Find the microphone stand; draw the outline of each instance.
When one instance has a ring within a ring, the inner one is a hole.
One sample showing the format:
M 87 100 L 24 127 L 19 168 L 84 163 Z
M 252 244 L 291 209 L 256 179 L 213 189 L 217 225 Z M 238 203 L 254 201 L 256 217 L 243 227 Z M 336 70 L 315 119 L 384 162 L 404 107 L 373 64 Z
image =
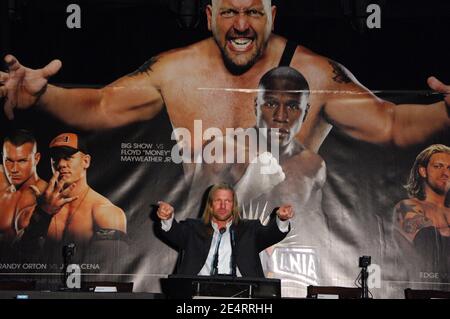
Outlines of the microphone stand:
M 62 280 L 63 280 L 62 284 L 63 286 L 61 290 L 68 290 L 67 285 L 68 274 L 67 270 L 69 265 L 72 264 L 72 257 L 74 256 L 76 247 L 74 243 L 69 243 L 71 244 L 64 245 L 62 250 L 63 256 L 63 263 L 64 261 L 63 268 L 63 273 Z
M 367 282 L 368 278 L 368 274 L 367 267 L 362 267 L 361 274 L 361 279 L 362 279 L 361 283 L 362 295 L 362 299 L 369 299 L 368 290 L 368 286 Z
M 363 256 L 359 258 L 359 267 L 362 268 L 361 271 L 361 287 L 362 293 L 361 298 L 364 299 L 369 299 L 368 278 L 368 267 L 371 263 L 371 257 L 369 256 Z

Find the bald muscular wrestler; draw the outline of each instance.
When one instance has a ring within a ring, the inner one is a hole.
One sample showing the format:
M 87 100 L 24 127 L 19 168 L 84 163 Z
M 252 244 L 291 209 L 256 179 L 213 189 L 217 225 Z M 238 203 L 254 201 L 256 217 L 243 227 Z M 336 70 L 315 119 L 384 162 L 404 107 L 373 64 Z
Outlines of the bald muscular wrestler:
M 202 119 L 204 128 L 215 127 L 219 129 L 254 126 L 256 118 L 252 108 L 253 95 L 226 89 L 254 89 L 265 72 L 279 65 L 290 65 L 304 75 L 312 92 L 309 112 L 298 138 L 309 149 L 316 152 L 334 124 L 350 136 L 373 143 L 394 143 L 401 146 L 421 142 L 434 133 L 447 128 L 450 122 L 447 112 L 450 97 L 446 96 L 444 101 L 430 105 L 396 105 L 378 98 L 356 80 L 354 76 L 340 64 L 300 46 L 292 46 L 283 38 L 272 33 L 276 10 L 269 0 L 214 0 L 206 9 L 209 28 L 212 32 L 212 37 L 185 47 L 165 52 L 151 59 L 138 70 L 100 89 L 66 89 L 46 84 L 48 79 L 60 70 L 62 63 L 56 59 L 42 69 L 33 70 L 21 65 L 17 59 L 11 55 L 4 57 L 10 73 L 0 73 L 0 97 L 6 97 L 5 112 L 12 119 L 14 108 L 23 109 L 36 105 L 70 125 L 85 129 L 94 129 L 118 127 L 129 123 L 151 119 L 165 107 L 175 128 L 182 127 L 193 132 L 194 119 Z M 448 94 L 450 88 L 431 76 L 427 82 L 433 90 Z

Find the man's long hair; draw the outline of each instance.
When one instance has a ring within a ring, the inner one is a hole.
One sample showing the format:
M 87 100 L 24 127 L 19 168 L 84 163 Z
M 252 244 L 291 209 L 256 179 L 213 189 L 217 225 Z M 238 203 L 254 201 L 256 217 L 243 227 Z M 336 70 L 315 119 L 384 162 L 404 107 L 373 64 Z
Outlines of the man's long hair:
M 220 183 L 212 186 L 208 194 L 206 205 L 203 214 L 203 222 L 207 225 L 211 223 L 211 219 L 213 215 L 213 210 L 212 205 L 213 201 L 213 197 L 216 191 L 221 190 L 228 190 L 232 192 L 233 196 L 233 207 L 232 212 L 233 220 L 233 224 L 237 224 L 240 219 L 240 214 L 238 201 L 237 196 L 233 188 L 229 185 L 225 183 Z
M 416 198 L 420 200 L 425 200 L 425 196 L 426 197 L 423 185 L 424 179 L 419 173 L 419 168 L 424 167 L 426 168 L 432 156 L 437 153 L 445 153 L 450 154 L 450 147 L 442 144 L 435 144 L 430 146 L 424 150 L 417 156 L 412 168 L 406 185 L 404 186 L 408 192 L 409 198 Z

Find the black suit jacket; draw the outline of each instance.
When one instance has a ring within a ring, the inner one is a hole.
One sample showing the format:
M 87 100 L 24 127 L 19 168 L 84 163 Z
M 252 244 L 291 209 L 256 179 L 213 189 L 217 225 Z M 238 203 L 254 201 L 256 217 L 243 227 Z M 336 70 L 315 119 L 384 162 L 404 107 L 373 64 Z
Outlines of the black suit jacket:
M 287 234 L 280 231 L 276 222 L 275 218 L 272 218 L 267 226 L 263 226 L 259 220 L 242 220 L 236 225 L 232 225 L 230 231 L 233 230 L 235 235 L 235 247 L 234 251 L 236 264 L 243 277 L 264 277 L 264 275 L 259 255 L 262 250 L 275 244 L 285 238 Z M 196 219 L 188 219 L 179 223 L 174 219 L 171 229 L 167 232 L 161 230 L 161 236 L 178 249 L 180 253 L 176 273 L 186 275 L 197 275 L 205 264 L 211 245 L 213 233 L 213 229 L 211 225 L 205 225 L 202 220 Z

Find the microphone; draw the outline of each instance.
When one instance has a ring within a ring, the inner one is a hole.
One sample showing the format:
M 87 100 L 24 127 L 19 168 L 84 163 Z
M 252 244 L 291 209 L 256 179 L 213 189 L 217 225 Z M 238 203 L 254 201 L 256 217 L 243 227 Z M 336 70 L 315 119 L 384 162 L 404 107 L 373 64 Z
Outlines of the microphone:
M 67 265 L 71 263 L 72 258 L 75 254 L 75 251 L 76 247 L 75 243 L 70 243 L 68 244 L 63 246 L 63 252 L 64 263 Z
M 219 238 L 216 246 L 215 251 L 213 262 L 213 267 L 211 270 L 211 275 L 213 276 L 218 275 L 218 262 L 219 248 L 221 240 L 223 233 L 225 233 L 226 229 L 227 228 L 223 227 L 219 229 Z
M 233 228 L 230 229 L 231 247 L 232 251 L 231 256 L 231 273 L 233 277 L 236 277 L 236 268 L 235 245 L 236 245 L 235 240 L 235 232 Z
M 70 243 L 63 246 L 62 251 L 64 265 L 63 266 L 63 274 L 62 278 L 63 282 L 63 287 L 66 287 L 67 281 L 69 274 L 67 271 L 70 264 L 72 264 L 72 257 L 75 255 L 76 247 L 75 243 Z

